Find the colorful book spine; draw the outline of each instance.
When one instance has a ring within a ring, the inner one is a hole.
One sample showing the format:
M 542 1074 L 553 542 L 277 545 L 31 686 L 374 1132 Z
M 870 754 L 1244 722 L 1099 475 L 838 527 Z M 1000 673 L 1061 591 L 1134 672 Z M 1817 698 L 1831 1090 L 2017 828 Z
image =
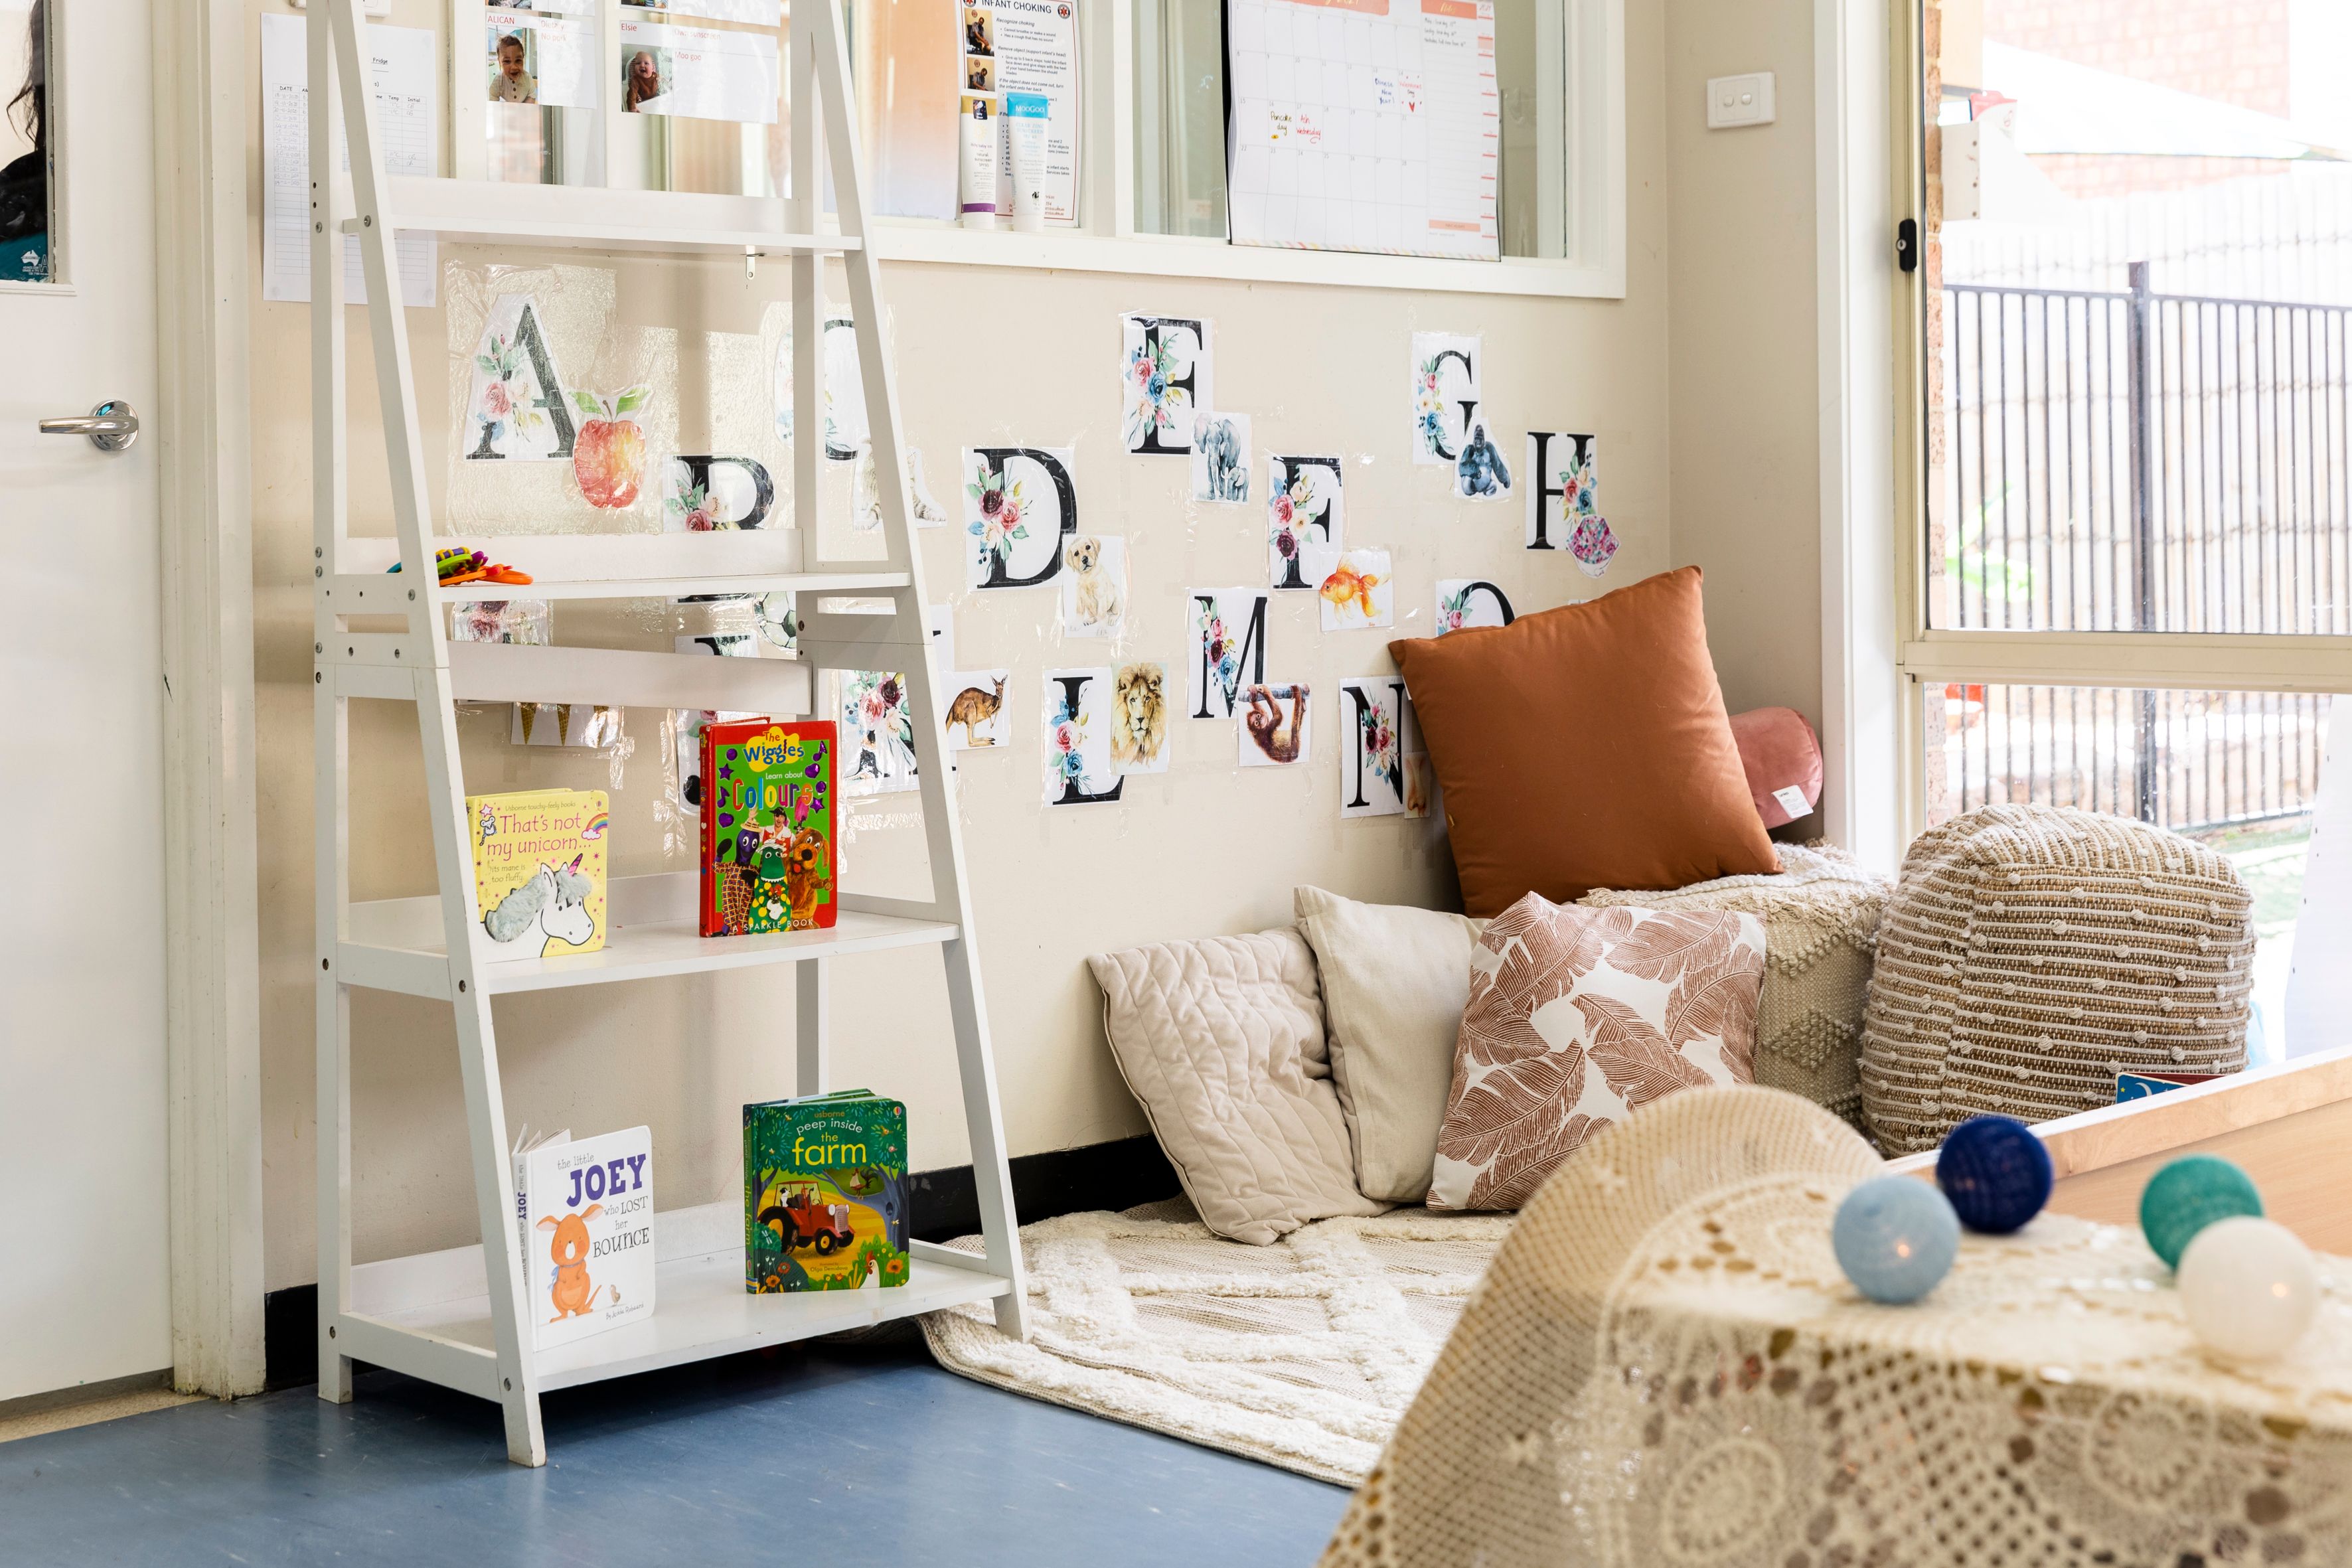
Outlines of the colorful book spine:
M 701 741 L 700 880 L 699 931 L 706 937 L 831 928 L 837 918 L 835 796 L 836 725 L 825 721 L 783 722 L 757 719 L 705 725 Z
M 551 790 L 467 797 L 480 935 L 476 952 L 487 961 L 529 959 L 588 952 L 604 947 L 606 935 L 608 812 L 605 793 Z
M 745 1105 L 743 1111 L 747 1292 L 761 1293 L 904 1286 L 910 1274 L 904 1104 L 860 1089 L 823 1097 Z

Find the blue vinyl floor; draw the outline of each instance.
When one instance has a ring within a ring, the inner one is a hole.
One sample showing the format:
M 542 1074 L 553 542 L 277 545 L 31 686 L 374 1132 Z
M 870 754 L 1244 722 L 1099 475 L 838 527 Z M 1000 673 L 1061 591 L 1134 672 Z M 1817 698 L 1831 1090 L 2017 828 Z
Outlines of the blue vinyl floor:
M 353 1404 L 332 1407 L 306 1387 L 227 1404 L 194 1404 L 0 1445 L 0 1565 L 299 1564 L 498 1565 L 818 1564 L 1247 1568 L 1312 1564 L 1345 1507 L 1342 1489 L 974 1384 L 937 1368 L 919 1345 L 792 1347 L 550 1394 L 543 1403 L 550 1465 L 535 1472 L 507 1464 L 498 1414 L 490 1405 L 382 1371 L 363 1374 Z

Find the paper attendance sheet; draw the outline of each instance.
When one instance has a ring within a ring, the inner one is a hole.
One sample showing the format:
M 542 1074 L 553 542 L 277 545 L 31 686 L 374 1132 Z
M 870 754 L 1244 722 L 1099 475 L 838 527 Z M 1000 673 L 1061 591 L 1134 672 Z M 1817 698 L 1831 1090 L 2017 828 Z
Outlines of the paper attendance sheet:
M 1499 256 L 1496 208 L 1499 121 L 1492 0 L 1228 0 L 1228 64 L 1233 100 L 1229 134 L 1231 238 L 1234 243 L 1491 259 Z

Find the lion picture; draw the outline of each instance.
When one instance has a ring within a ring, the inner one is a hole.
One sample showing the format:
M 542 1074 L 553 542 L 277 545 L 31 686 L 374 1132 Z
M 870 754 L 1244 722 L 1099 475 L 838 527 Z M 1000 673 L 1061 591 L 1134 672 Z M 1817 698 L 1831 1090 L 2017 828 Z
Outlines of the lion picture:
M 1158 662 L 1134 662 L 1116 669 L 1110 743 L 1114 767 L 1118 773 L 1155 773 L 1167 770 L 1167 716 L 1164 697 L 1166 679 L 1165 665 Z

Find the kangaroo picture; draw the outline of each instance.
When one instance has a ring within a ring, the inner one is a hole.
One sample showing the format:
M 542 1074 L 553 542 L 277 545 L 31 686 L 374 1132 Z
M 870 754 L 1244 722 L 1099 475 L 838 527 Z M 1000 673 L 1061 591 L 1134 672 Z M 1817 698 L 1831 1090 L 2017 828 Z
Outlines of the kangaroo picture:
M 551 1299 L 557 1310 L 552 1321 L 560 1321 L 567 1316 L 588 1316 L 596 1294 L 585 1265 L 591 1239 L 584 1221 L 602 1212 L 602 1205 L 592 1203 L 583 1211 L 561 1216 L 542 1215 L 537 1227 L 552 1231 L 549 1252 L 554 1266 Z
M 1008 669 L 952 676 L 947 685 L 958 690 L 945 710 L 941 726 L 948 741 L 959 750 L 969 750 L 997 746 L 1003 738 L 1003 703 L 1009 673 Z M 955 740 L 959 726 L 963 731 L 961 742 Z

